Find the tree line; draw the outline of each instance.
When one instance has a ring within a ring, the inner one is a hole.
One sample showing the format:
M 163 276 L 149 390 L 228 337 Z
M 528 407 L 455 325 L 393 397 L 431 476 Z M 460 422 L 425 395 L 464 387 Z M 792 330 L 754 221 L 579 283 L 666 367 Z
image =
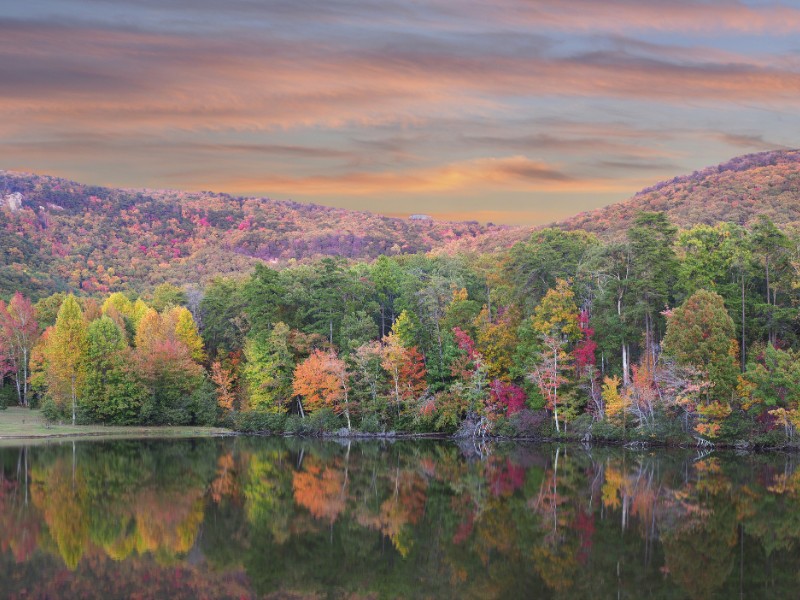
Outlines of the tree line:
M 382 256 L 370 263 L 327 259 L 278 271 L 259 264 L 248 278 L 217 278 L 196 298 L 167 283 L 138 300 L 117 292 L 104 299 L 52 295 L 33 306 L 18 295 L 0 310 L 6 377 L 23 405 L 30 395 L 71 418 L 118 423 L 229 422 L 246 429 L 301 430 L 310 426 L 381 431 L 453 432 L 468 425 L 475 434 L 539 435 L 568 434 L 605 437 L 694 438 L 701 442 L 745 438 L 758 444 L 791 441 L 800 422 L 800 363 L 799 359 L 800 237 L 761 217 L 749 228 L 727 223 L 678 231 L 663 213 L 640 213 L 622 241 L 606 242 L 584 231 L 540 230 L 508 250 L 487 254 Z

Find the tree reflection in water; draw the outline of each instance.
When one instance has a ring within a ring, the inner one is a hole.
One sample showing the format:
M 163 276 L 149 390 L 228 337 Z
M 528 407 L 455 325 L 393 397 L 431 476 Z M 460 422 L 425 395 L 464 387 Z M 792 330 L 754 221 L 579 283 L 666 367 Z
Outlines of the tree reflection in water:
M 428 442 L 345 443 L 287 439 L 240 438 L 167 441 L 80 442 L 0 449 L 0 588 L 8 598 L 135 597 L 143 598 L 374 597 L 544 598 L 639 597 L 794 597 L 800 575 L 800 471 L 794 455 L 753 455 L 499 444 L 480 456 L 452 444 Z

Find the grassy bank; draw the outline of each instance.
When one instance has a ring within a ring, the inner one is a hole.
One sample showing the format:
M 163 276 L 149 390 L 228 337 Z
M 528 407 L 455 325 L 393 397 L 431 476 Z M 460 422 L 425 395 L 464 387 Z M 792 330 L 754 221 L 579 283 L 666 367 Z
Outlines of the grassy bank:
M 180 426 L 114 426 L 92 425 L 50 424 L 46 422 L 40 411 L 14 407 L 0 412 L 0 443 L 6 440 L 58 438 L 65 437 L 111 437 L 116 438 L 125 437 L 129 438 L 150 437 L 172 437 L 177 438 L 215 436 L 230 434 L 230 430 L 222 428 L 210 427 Z

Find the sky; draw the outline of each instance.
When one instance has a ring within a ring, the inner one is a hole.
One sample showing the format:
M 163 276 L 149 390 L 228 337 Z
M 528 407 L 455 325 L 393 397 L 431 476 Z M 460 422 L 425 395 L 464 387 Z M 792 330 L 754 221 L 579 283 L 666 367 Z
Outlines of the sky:
M 624 199 L 648 185 L 747 153 L 800 146 L 800 2 L 647 0 L 27 0 L 0 5 L 0 169 L 50 174 L 98 185 L 216 191 L 324 204 L 400 216 L 421 212 L 438 218 L 514 224 L 541 224 Z

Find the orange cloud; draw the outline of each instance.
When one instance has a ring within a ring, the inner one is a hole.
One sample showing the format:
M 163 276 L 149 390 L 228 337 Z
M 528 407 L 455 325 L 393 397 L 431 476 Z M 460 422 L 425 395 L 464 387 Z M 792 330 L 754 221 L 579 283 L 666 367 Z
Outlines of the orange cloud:
M 338 195 L 411 194 L 425 194 L 482 189 L 498 189 L 535 192 L 603 192 L 621 192 L 631 189 L 629 181 L 594 179 L 579 179 L 562 172 L 555 166 L 521 156 L 498 158 L 484 158 L 451 163 L 436 167 L 402 171 L 380 172 L 355 172 L 324 176 L 296 177 L 268 176 L 257 178 L 230 178 L 222 175 L 212 179 L 214 185 L 231 192 L 247 194 L 254 190 L 269 190 L 271 195 L 311 195 L 315 196 Z M 180 174 L 177 179 L 182 179 L 187 174 Z
M 561 96 L 634 99 L 681 105 L 687 102 L 724 103 L 756 102 L 771 106 L 796 107 L 800 104 L 800 72 L 790 63 L 771 65 L 743 56 L 725 62 L 672 60 L 665 49 L 663 57 L 641 56 L 630 50 L 609 50 L 562 56 L 548 56 L 535 47 L 519 54 L 504 50 L 468 52 L 459 44 L 434 43 L 409 38 L 406 45 L 379 47 L 341 46 L 305 40 L 279 39 L 269 40 L 208 38 L 201 36 L 120 31 L 86 27 L 29 26 L 16 28 L 7 24 L 0 28 L 0 56 L 4 86 L 0 106 L 6 117 L 0 127 L 4 136 L 19 135 L 37 126 L 49 130 L 88 130 L 112 135 L 170 131 L 249 131 L 318 126 L 334 128 L 352 124 L 369 128 L 390 123 L 422 123 L 455 113 L 478 116 L 495 114 L 515 98 Z
M 161 11 L 168 17 L 155 24 L 93 17 L 26 21 L 0 18 L 0 166 L 48 172 L 111 185 L 159 185 L 328 200 L 408 196 L 428 204 L 473 192 L 492 199 L 498 194 L 626 195 L 639 184 L 730 156 L 729 148 L 772 148 L 800 107 L 800 62 L 788 52 L 771 51 L 769 35 L 800 31 L 800 10 L 778 5 L 752 7 L 736 1 L 626 0 L 559 2 L 555 0 L 433 1 L 414 9 L 396 0 L 322 0 L 274 5 L 238 0 L 222 3 L 205 0 L 127 0 L 128 10 Z M 727 125 L 747 106 L 775 113 L 772 132 L 763 132 L 752 122 L 737 132 L 711 132 L 710 116 Z M 714 47 L 714 34 L 766 32 L 761 52 Z M 679 31 L 705 45 L 670 44 L 631 39 L 631 31 Z M 697 110 L 707 111 L 693 126 L 672 117 Z M 109 0 L 91 0 L 92 11 L 115 5 Z M 443 205 L 441 212 L 463 214 Z

